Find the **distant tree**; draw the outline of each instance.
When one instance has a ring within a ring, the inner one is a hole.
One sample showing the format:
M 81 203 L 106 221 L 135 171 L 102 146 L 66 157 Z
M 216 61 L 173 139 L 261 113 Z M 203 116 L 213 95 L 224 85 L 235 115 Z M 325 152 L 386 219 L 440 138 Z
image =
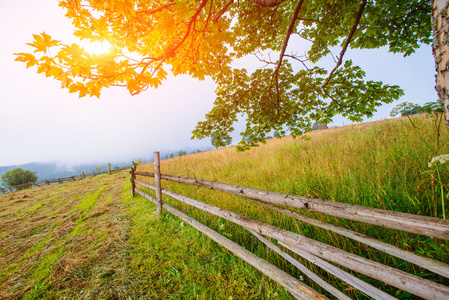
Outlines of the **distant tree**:
M 99 167 L 95 167 L 95 171 L 100 172 L 102 168 L 100 165 Z
M 173 158 L 174 156 L 174 154 L 172 152 L 170 155 L 170 158 Z
M 30 170 L 24 170 L 21 168 L 16 168 L 5 172 L 1 177 L 1 180 L 4 186 L 14 186 L 24 184 L 30 182 L 36 182 L 37 180 L 37 172 L 34 172 Z
M 168 159 L 168 154 L 166 154 L 165 159 Z
M 407 102 L 403 102 L 394 107 L 390 113 L 390 116 L 393 117 L 400 113 L 402 117 L 403 116 L 404 116 L 416 114 L 420 112 L 420 107 L 419 105 Z
M 426 103 L 421 107 L 419 109 L 420 112 L 433 113 L 442 113 L 444 112 L 439 101 L 437 100 L 435 101 Z
M 136 162 L 137 165 L 142 164 L 142 161 L 140 157 Z
M 178 154 L 178 156 L 182 156 L 187 154 L 186 151 L 182 150 L 180 150 Z
M 121 168 L 119 166 L 115 166 L 113 169 L 116 170 Z
M 279 131 L 275 131 L 273 135 L 274 137 L 278 138 L 282 137 L 282 135 Z

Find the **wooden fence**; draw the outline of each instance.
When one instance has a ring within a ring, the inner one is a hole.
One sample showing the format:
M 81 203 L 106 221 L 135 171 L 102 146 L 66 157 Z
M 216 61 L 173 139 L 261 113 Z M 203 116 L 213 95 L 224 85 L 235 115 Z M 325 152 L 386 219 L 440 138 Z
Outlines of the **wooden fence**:
M 266 245 L 283 257 L 321 287 L 339 299 L 350 299 L 349 297 L 322 279 L 286 252 L 268 240 L 264 236 L 274 239 L 281 246 L 286 248 L 330 273 L 374 299 L 397 299 L 392 296 L 343 270 L 335 265 L 344 267 L 425 299 L 449 299 L 449 287 L 376 262 L 304 236 L 238 214 L 228 210 L 205 203 L 165 189 L 161 189 L 161 179 L 220 191 L 239 196 L 250 201 L 306 223 L 334 232 L 419 266 L 449 279 L 449 265 L 441 262 L 375 239 L 363 234 L 306 216 L 287 207 L 322 213 L 329 215 L 436 238 L 449 240 L 449 220 L 384 210 L 293 195 L 284 194 L 222 183 L 201 179 L 161 174 L 159 153 L 155 151 L 154 168 L 155 172 L 138 172 L 134 163 L 131 169 L 132 194 L 137 193 L 157 205 L 157 215 L 159 220 L 163 209 L 178 217 L 253 266 L 283 286 L 297 299 L 328 299 L 307 285 L 245 249 L 239 245 L 180 211 L 162 202 L 162 194 L 203 211 L 225 219 L 245 228 Z M 155 177 L 155 186 L 136 179 L 136 176 Z M 156 191 L 156 199 L 141 190 L 136 185 Z
M 46 179 L 42 181 L 25 183 L 20 185 L 4 187 L 0 187 L 0 190 L 3 194 L 20 190 L 47 185 L 58 183 L 61 183 L 69 181 L 73 181 L 84 178 L 91 177 L 103 174 L 111 174 L 130 169 L 132 167 L 124 167 L 124 168 L 109 170 L 100 172 L 96 172 L 88 173 L 83 172 L 79 175 L 62 178 L 52 179 L 48 180 Z

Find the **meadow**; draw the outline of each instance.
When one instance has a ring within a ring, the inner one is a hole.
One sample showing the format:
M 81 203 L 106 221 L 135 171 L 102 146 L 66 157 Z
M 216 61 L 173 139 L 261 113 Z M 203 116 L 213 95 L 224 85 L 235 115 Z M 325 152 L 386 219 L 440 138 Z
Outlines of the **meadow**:
M 0 299 L 266 299 L 294 299 L 286 290 L 194 229 L 165 212 L 160 221 L 156 221 L 155 206 L 140 196 L 132 197 L 128 173 L 122 172 L 67 183 L 0 195 Z M 240 154 L 232 147 L 168 159 L 161 162 L 161 173 L 207 179 L 232 184 L 290 194 L 300 195 L 440 218 L 448 217 L 449 165 L 427 166 L 433 156 L 449 153 L 449 135 L 431 115 L 419 115 L 410 120 L 403 118 L 313 132 L 303 139 L 268 139 L 267 144 Z M 382 253 L 370 247 L 287 217 L 234 196 L 212 190 L 163 181 L 162 187 L 185 195 L 315 239 L 448 286 L 449 280 L 401 260 Z M 449 261 L 449 244 L 444 241 L 304 211 L 306 215 L 345 227 L 398 246 L 445 262 Z M 227 221 L 196 210 L 164 196 L 164 201 L 179 209 L 327 295 L 287 262 L 268 249 L 247 231 Z M 366 299 L 365 295 L 336 278 L 299 258 L 306 265 L 354 299 Z M 359 277 L 403 300 L 413 298 L 410 294 L 364 276 Z M 138 170 L 152 171 L 152 164 L 138 165 Z M 152 182 L 149 178 L 141 177 L 141 181 Z
M 294 139 L 290 137 L 268 140 L 267 144 L 247 152 L 239 153 L 232 147 L 161 161 L 161 173 L 211 180 L 288 194 L 301 195 L 383 209 L 442 218 L 447 216 L 447 205 L 449 186 L 448 165 L 435 165 L 429 168 L 429 163 L 433 157 L 449 152 L 448 132 L 434 115 L 419 115 L 410 119 L 406 117 L 309 133 L 305 139 Z M 306 224 L 261 207 L 238 197 L 220 192 L 172 182 L 162 181 L 162 187 L 204 202 L 227 209 L 257 220 L 307 236 L 353 253 L 437 282 L 448 285 L 448 280 L 402 260 L 382 253 L 371 247 Z M 445 262 L 449 262 L 449 245 L 444 241 L 310 212 L 302 212 L 309 216 L 351 229 L 411 251 Z M 234 241 L 299 278 L 303 275 L 267 248 L 247 231 L 225 220 L 203 213 L 165 197 L 165 201 L 219 232 L 223 233 Z M 338 279 L 301 259 L 299 260 L 354 298 L 365 298 L 362 294 Z M 410 294 L 364 276 L 359 277 L 399 298 L 414 298 Z M 138 170 L 153 171 L 152 164 L 139 166 Z M 314 283 L 305 279 L 308 284 L 321 291 Z M 148 178 L 140 176 L 140 180 L 152 183 Z

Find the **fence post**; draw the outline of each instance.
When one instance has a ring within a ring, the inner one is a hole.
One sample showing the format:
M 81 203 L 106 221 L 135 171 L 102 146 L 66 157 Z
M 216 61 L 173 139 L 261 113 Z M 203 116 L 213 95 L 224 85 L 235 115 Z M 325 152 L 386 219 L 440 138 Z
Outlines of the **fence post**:
M 160 153 L 158 152 L 154 152 L 154 162 L 155 182 L 156 190 L 157 210 L 157 220 L 161 220 L 160 219 L 162 212 L 162 202 L 161 187 L 160 166 Z
M 131 172 L 130 170 L 131 175 L 130 182 L 131 180 L 132 190 L 132 196 L 134 199 L 135 193 L 135 173 L 134 175 L 135 168 L 135 164 L 133 160 L 131 167 Z

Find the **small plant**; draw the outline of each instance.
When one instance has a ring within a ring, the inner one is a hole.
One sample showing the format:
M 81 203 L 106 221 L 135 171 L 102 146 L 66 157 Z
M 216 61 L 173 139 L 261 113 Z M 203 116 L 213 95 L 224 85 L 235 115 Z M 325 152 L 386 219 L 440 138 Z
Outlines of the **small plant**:
M 436 179 L 438 183 L 440 188 L 441 202 L 442 206 L 443 218 L 444 220 L 446 217 L 445 208 L 445 204 L 447 196 L 445 196 L 444 189 L 445 184 L 444 184 L 442 179 L 441 178 L 441 173 L 444 172 L 444 165 L 448 163 L 449 161 L 449 154 L 445 154 L 447 155 L 442 155 L 434 157 L 433 157 L 431 161 L 429 162 L 428 167 L 434 170 L 436 174 Z
M 418 237 L 413 238 L 407 237 L 409 238 L 404 238 L 402 242 L 402 246 L 406 248 L 413 249 L 416 253 L 427 256 L 433 259 L 439 259 L 446 262 L 449 257 L 449 244 L 440 243 L 442 244 L 435 243 L 435 240 L 432 238 L 427 238 L 422 240 Z

